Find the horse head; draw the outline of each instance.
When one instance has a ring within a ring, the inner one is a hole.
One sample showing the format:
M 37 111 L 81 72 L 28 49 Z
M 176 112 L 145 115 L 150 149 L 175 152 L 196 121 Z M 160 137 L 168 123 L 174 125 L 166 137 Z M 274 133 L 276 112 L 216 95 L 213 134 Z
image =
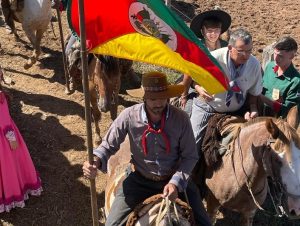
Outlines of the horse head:
M 266 125 L 267 129 L 271 136 L 275 140 L 269 145 L 275 152 L 279 158 L 273 158 L 273 166 L 272 171 L 275 175 L 277 170 L 280 175 L 281 181 L 279 187 L 282 187 L 282 195 L 284 199 L 285 203 L 283 203 L 285 208 L 285 212 L 290 218 L 300 217 L 300 137 L 296 130 L 298 126 L 298 111 L 296 106 L 290 110 L 286 121 L 279 119 L 275 123 L 271 120 L 266 120 Z M 280 164 L 274 167 L 274 162 L 277 162 L 280 161 Z
M 97 81 L 98 85 L 97 84 L 98 92 L 98 107 L 100 111 L 105 112 L 110 111 L 112 119 L 115 119 L 117 115 L 118 97 L 120 86 L 121 81 L 120 80 L 121 75 L 119 63 L 119 59 L 114 57 L 110 56 L 99 55 L 98 58 L 101 62 L 100 67 L 100 76 Z

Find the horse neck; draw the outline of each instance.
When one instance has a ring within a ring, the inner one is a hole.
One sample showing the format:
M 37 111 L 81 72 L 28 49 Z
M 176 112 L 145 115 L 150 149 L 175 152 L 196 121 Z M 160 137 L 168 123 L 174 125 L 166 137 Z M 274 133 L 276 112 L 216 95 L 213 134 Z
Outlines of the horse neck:
M 266 145 L 269 138 L 269 134 L 266 129 L 264 122 L 260 122 L 241 129 L 239 136 L 235 139 L 234 144 L 234 149 L 232 157 L 235 169 L 240 174 L 240 178 L 244 178 L 242 180 L 252 181 L 253 183 L 258 182 L 263 182 L 266 178 L 266 173 L 265 173 L 262 160 L 267 147 Z

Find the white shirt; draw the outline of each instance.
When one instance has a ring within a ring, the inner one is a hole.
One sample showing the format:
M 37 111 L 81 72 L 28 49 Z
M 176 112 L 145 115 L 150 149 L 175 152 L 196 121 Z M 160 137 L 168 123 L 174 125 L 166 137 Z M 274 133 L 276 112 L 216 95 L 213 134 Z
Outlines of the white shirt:
M 247 93 L 249 93 L 254 96 L 257 96 L 261 94 L 263 86 L 262 85 L 262 80 L 261 67 L 259 62 L 252 54 L 244 65 L 239 77 L 236 80 L 236 81 L 244 96 L 244 100 L 238 103 L 235 94 L 231 99 L 230 105 L 226 106 L 225 100 L 226 100 L 227 91 L 225 92 L 213 95 L 213 100 L 207 103 L 218 112 L 232 112 L 240 109 L 243 105 L 245 101 Z M 232 80 L 227 63 L 227 54 L 229 54 L 228 47 L 226 47 L 210 52 L 218 61 L 229 80 L 229 81 L 233 81 Z

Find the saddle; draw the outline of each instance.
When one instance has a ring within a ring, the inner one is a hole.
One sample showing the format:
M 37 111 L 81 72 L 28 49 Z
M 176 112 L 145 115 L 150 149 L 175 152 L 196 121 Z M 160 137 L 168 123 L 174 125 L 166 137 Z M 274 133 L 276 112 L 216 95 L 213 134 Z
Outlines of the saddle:
M 244 122 L 246 121 L 242 118 L 238 117 L 224 114 L 216 114 L 211 117 L 208 123 L 207 129 L 202 143 L 202 152 L 204 156 L 205 162 L 208 167 L 212 167 L 216 169 L 220 167 L 221 161 L 222 156 L 226 153 L 229 148 L 229 145 L 233 139 L 235 135 L 236 124 Z
M 216 113 L 209 119 L 206 132 L 202 143 L 202 147 L 199 154 L 200 155 L 200 159 L 194 168 L 192 175 L 193 181 L 198 185 L 200 192 L 202 198 L 206 196 L 207 189 L 205 185 L 205 181 L 206 177 L 210 177 L 213 175 L 206 175 L 208 171 L 212 173 L 217 170 L 222 166 L 222 156 L 226 154 L 229 149 L 230 151 L 232 142 L 236 136 L 238 132 L 239 126 L 236 125 L 247 121 L 243 118 L 226 114 L 222 114 Z M 211 170 L 206 170 L 209 168 Z

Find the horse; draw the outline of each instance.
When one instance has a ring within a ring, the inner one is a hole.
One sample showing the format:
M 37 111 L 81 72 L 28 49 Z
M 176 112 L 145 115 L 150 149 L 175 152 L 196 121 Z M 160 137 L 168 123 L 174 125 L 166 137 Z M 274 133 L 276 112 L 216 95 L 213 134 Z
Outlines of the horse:
M 121 82 L 121 70 L 119 62 L 119 59 L 111 56 L 99 55 L 90 54 L 88 61 L 88 81 L 89 85 L 90 101 L 92 108 L 92 115 L 94 120 L 95 126 L 95 144 L 97 145 L 101 143 L 101 139 L 99 123 L 101 119 L 101 112 L 106 112 L 110 111 L 110 116 L 113 121 L 117 116 L 117 110 L 119 102 L 118 94 L 119 94 Z
M 221 129 L 221 134 L 230 134 L 232 139 L 229 143 L 227 152 L 221 157 L 221 161 L 215 160 L 213 164 L 208 165 L 206 169 L 205 174 L 207 189 L 205 199 L 207 203 L 207 211 L 213 222 L 216 223 L 216 213 L 221 206 L 234 211 L 240 212 L 242 216 L 241 225 L 251 226 L 257 209 L 263 209 L 261 206 L 265 200 L 268 192 L 274 202 L 274 206 L 278 215 L 286 215 L 293 218 L 298 218 L 300 214 L 300 139 L 299 134 L 296 129 L 298 125 L 298 112 L 297 107 L 293 107 L 289 112 L 286 121 L 280 118 L 263 117 L 259 117 L 248 122 L 225 125 L 223 122 L 218 125 Z
M 261 53 L 262 53 L 262 70 L 264 71 L 268 63 L 274 60 L 274 48 L 275 42 L 270 44 L 269 45 L 262 49 L 257 50 Z
M 24 65 L 24 69 L 28 69 L 36 62 L 38 58 L 41 53 L 40 43 L 44 32 L 46 31 L 51 19 L 51 0 L 24 0 L 24 7 L 20 10 L 14 9 L 16 8 L 11 9 L 15 21 L 20 22 L 25 33 L 33 47 L 33 54 Z M 15 34 L 15 37 L 18 37 L 16 31 L 16 30 L 11 31 Z
M 127 75 L 131 70 L 133 62 L 130 60 L 104 55 L 90 53 L 88 56 L 88 77 L 90 100 L 92 108 L 92 114 L 95 125 L 95 132 L 94 141 L 95 145 L 99 145 L 101 142 L 100 130 L 99 123 L 101 119 L 101 112 L 110 112 L 111 119 L 114 120 L 117 116 L 117 110 L 119 102 L 118 96 L 120 89 L 121 81 L 121 77 Z M 67 62 L 67 66 L 69 74 L 69 79 L 70 89 L 73 93 L 82 80 L 81 73 L 80 44 L 77 40 L 66 52 Z M 71 36 L 68 36 L 65 42 L 67 46 Z
M 162 198 L 160 193 L 146 199 L 140 204 L 129 214 L 126 226 L 141 226 L 145 225 L 162 226 L 180 225 L 185 226 L 189 226 L 193 225 L 192 210 L 190 206 L 186 203 L 177 198 L 174 203 L 170 203 L 170 201 Z M 108 216 L 117 191 L 126 177 L 127 169 L 130 168 L 130 160 L 131 156 L 130 149 L 130 144 L 128 136 L 127 136 L 116 154 L 110 157 L 108 161 L 107 170 L 107 182 L 105 190 L 105 200 L 104 215 Z

